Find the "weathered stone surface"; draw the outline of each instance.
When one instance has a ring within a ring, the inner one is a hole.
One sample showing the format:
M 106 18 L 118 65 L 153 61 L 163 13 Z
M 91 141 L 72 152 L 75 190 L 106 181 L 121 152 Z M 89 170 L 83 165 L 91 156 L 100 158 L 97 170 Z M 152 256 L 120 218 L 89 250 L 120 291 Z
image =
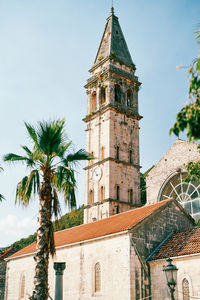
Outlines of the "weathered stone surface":
M 190 161 L 195 161 L 200 159 L 200 155 L 197 149 L 197 145 L 191 142 L 191 143 L 183 140 L 177 139 L 176 141 L 169 150 L 149 173 L 146 180 L 147 186 L 147 204 L 154 203 L 160 201 L 159 197 L 159 193 L 162 186 L 169 176 L 176 173 L 176 171 L 180 169 L 184 169 L 184 165 Z

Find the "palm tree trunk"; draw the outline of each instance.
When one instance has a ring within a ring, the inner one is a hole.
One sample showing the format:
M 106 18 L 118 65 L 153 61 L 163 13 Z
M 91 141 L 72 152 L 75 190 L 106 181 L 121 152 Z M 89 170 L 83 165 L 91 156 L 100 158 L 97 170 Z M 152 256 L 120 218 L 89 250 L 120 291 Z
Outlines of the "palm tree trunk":
M 52 224 L 51 222 L 52 200 L 51 174 L 51 171 L 48 167 L 43 170 L 43 179 L 42 186 L 40 192 L 40 202 L 39 215 L 38 220 L 39 226 L 37 230 L 37 244 L 36 242 L 37 252 L 34 258 L 36 265 L 35 269 L 34 286 L 34 290 L 32 295 L 30 299 L 44 300 L 48 299 L 49 292 L 48 281 L 48 269 L 49 255 L 50 251 L 49 248 L 51 236 L 51 228 Z

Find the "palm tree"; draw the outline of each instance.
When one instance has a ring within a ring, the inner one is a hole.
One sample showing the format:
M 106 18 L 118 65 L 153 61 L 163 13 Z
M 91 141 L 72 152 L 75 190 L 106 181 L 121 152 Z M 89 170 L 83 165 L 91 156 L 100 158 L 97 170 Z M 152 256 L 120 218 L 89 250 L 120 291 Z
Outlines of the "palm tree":
M 3 195 L 1 193 L 0 195 L 0 202 L 4 199 L 5 199 Z M 0 167 L 0 172 L 4 170 L 2 169 L 4 168 Z
M 39 193 L 39 199 L 40 203 L 36 244 L 37 244 L 37 252 L 34 258 L 36 262 L 34 282 L 34 290 L 30 299 L 44 300 L 48 299 L 49 290 L 48 289 L 48 269 L 49 253 L 53 256 L 55 252 L 53 231 L 52 220 L 52 216 L 58 217 L 60 209 L 58 197 L 58 193 L 64 194 L 64 200 L 70 209 L 76 207 L 75 190 L 76 182 L 73 167 L 75 163 L 81 160 L 91 159 L 91 157 L 82 149 L 75 153 L 69 155 L 69 148 L 72 142 L 67 142 L 64 133 L 65 120 L 60 120 L 45 122 L 39 122 L 37 128 L 35 128 L 27 122 L 25 125 L 33 145 L 32 151 L 26 146 L 21 146 L 25 152 L 24 156 L 11 153 L 4 156 L 4 161 L 11 162 L 24 162 L 30 171 L 30 175 L 26 176 L 18 183 L 16 191 L 16 201 L 25 206 L 27 206 L 34 195 Z

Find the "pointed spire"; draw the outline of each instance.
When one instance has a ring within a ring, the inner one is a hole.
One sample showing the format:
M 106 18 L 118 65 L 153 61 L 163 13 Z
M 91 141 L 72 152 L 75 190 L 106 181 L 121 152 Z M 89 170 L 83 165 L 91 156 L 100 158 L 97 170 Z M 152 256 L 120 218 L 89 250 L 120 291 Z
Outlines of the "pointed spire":
M 107 19 L 106 25 L 104 31 L 96 57 L 92 69 L 97 65 L 102 62 L 106 59 L 111 58 L 123 64 L 131 66 L 135 66 L 134 65 L 130 54 L 124 37 L 117 17 L 114 14 L 114 9 L 112 5 L 111 10 L 111 14 Z

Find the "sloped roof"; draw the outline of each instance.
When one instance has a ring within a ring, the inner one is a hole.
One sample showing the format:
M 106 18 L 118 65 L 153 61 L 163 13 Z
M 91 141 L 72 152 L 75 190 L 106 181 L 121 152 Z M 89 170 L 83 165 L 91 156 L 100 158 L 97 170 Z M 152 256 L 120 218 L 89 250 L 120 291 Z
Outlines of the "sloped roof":
M 54 233 L 55 241 L 55 246 L 58 247 L 67 245 L 88 240 L 105 236 L 116 233 L 118 233 L 129 230 L 134 226 L 139 223 L 158 210 L 172 202 L 174 200 L 166 200 L 153 204 L 145 206 L 138 208 L 106 218 L 101 220 L 71 228 L 56 232 Z M 36 242 L 35 242 L 17 252 L 9 257 L 8 259 L 24 255 L 36 252 Z
M 131 66 L 134 66 L 131 56 L 129 51 L 124 37 L 117 17 L 114 14 L 114 10 L 112 7 L 111 11 L 111 15 L 107 18 L 107 22 L 104 31 L 100 44 L 95 60 L 93 67 L 101 61 L 108 57 L 112 57 L 117 59 L 121 62 L 127 64 Z
M 163 246 L 154 254 L 150 260 L 154 260 L 166 258 L 170 256 L 171 257 L 181 256 L 195 254 L 199 253 L 200 255 L 200 228 L 196 227 L 193 227 L 193 228 L 185 230 L 186 231 L 177 232 L 172 235 L 167 242 L 165 242 Z

